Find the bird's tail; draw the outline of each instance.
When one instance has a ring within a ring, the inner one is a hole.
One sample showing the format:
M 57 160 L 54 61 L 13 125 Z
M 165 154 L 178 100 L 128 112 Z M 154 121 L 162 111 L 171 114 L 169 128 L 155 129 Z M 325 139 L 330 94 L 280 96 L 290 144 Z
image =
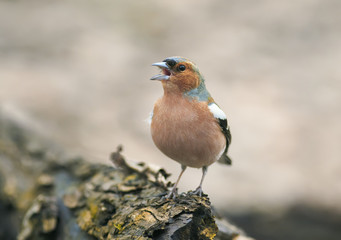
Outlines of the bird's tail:
M 222 164 L 231 165 L 232 163 L 232 161 L 230 157 L 225 154 L 223 154 L 218 161 L 218 162 Z

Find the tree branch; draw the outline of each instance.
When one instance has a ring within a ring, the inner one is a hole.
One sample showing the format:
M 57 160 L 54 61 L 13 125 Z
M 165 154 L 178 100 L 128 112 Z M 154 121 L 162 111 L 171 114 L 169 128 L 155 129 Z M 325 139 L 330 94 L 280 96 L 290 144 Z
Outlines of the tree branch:
M 69 158 L 58 152 L 53 144 L 15 121 L 6 117 L 0 111 L 0 213 L 2 217 L 0 221 L 0 239 L 16 239 L 22 240 L 29 239 L 214 239 L 247 239 L 240 230 L 223 219 L 214 216 L 208 196 L 199 197 L 188 193 L 180 195 L 175 200 L 163 198 L 170 184 L 166 179 L 170 175 L 162 168 L 154 169 L 143 163 L 128 163 L 121 154 L 123 147 L 118 147 L 117 151 L 111 154 L 111 159 L 115 166 L 89 163 L 81 158 Z

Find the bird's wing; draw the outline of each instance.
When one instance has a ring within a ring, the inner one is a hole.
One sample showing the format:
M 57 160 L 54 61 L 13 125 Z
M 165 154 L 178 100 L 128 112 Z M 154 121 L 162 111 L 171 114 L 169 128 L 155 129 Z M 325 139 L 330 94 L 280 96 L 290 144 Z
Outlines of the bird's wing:
M 217 120 L 220 126 L 221 130 L 224 135 L 226 139 L 226 147 L 221 157 L 218 161 L 221 163 L 224 163 L 230 165 L 232 162 L 230 158 L 227 155 L 228 148 L 231 143 L 231 135 L 227 120 L 225 113 L 220 109 L 216 103 L 212 102 L 208 104 L 208 107 L 211 112 L 213 115 Z

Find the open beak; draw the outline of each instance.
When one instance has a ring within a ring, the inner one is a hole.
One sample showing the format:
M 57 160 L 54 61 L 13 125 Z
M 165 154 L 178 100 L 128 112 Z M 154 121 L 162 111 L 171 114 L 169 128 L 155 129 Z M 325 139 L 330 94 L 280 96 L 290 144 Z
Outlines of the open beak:
M 153 63 L 152 66 L 156 66 L 160 68 L 162 70 L 162 74 L 159 74 L 154 76 L 149 80 L 169 80 L 171 73 L 169 66 L 165 63 L 167 62 L 156 62 L 158 63 Z

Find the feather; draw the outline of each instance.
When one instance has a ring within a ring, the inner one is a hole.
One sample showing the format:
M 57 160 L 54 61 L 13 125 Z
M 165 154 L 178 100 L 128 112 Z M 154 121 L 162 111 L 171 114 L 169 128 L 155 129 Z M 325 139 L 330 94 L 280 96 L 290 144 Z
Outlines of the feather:
M 216 103 L 213 102 L 208 105 L 209 109 L 213 115 L 217 120 L 220 126 L 221 130 L 224 135 L 226 139 L 226 146 L 224 151 L 222 155 L 219 159 L 218 162 L 225 164 L 231 165 L 232 164 L 232 160 L 227 156 L 227 152 L 232 139 L 231 140 L 231 135 L 229 127 L 227 121 L 225 113 L 220 109 Z

